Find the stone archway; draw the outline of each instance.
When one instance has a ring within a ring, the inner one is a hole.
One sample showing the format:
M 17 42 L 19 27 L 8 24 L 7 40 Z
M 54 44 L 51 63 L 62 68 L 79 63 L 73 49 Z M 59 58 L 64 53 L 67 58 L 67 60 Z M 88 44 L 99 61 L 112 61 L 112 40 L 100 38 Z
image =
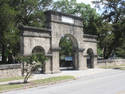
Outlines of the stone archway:
M 92 49 L 90 47 L 87 51 L 87 68 L 94 68 L 94 54 Z
M 44 48 L 40 46 L 37 46 L 33 48 L 32 53 L 33 54 L 43 54 L 41 55 L 45 56 L 45 52 Z M 34 70 L 34 73 L 43 73 L 45 70 L 45 65 L 43 64 L 41 64 L 37 70 Z
M 87 68 L 87 59 L 86 61 L 87 56 L 90 56 L 91 60 L 89 60 L 93 63 L 90 63 L 91 67 L 93 68 L 96 63 L 97 65 L 97 45 L 96 36 L 93 36 L 84 34 L 82 18 L 77 17 L 75 16 L 62 13 L 54 11 L 48 11 L 46 12 L 45 13 L 46 17 L 45 28 L 40 28 L 28 26 L 22 26 L 21 29 L 24 32 L 21 32 L 20 43 L 21 46 L 20 49 L 22 55 L 28 55 L 37 52 L 42 51 L 42 49 L 37 49 L 40 48 L 35 46 L 39 46 L 38 45 L 43 47 L 45 51 L 45 55 L 49 58 L 48 59 L 45 64 L 45 69 L 44 73 L 55 73 L 60 72 L 59 59 L 60 48 L 59 43 L 62 36 L 67 36 L 72 39 L 73 45 L 73 52 L 75 53 L 73 58 L 74 64 L 75 69 L 79 70 L 83 70 Z M 89 48 L 91 48 L 92 52 L 94 51 L 94 54 L 89 50 L 87 52 L 85 51 Z M 33 47 L 36 47 L 34 51 L 31 51 L 35 48 Z
M 76 68 L 78 65 L 78 50 L 77 52 L 78 48 L 78 44 L 77 41 L 73 35 L 69 34 L 65 34 L 60 40 L 59 46 L 61 49 L 59 53 L 60 57 L 59 55 L 60 60 L 59 61 L 60 69 L 63 70 L 68 70 L 66 69 L 71 70 L 77 69 Z M 63 43 L 68 43 L 66 45 Z

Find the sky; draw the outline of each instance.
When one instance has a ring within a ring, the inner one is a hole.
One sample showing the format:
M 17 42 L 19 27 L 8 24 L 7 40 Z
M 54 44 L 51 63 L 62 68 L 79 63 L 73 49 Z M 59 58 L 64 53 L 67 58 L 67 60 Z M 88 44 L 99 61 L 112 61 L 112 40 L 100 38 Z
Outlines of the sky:
M 92 8 L 95 8 L 93 3 L 91 2 L 96 0 L 77 0 L 77 3 L 81 3 L 81 2 L 86 4 L 90 4 Z M 103 5 L 100 6 L 101 10 L 100 10 L 96 8 L 97 13 L 102 14 L 103 10 Z
M 91 2 L 95 0 L 77 0 L 77 3 L 81 3 L 81 2 L 86 4 L 90 4 L 90 5 L 93 9 L 94 7 L 95 9 L 94 4 L 91 4 L 93 3 Z M 97 13 L 101 14 L 102 12 L 100 10 L 96 9 Z M 53 0 L 56 1 L 60 1 L 58 0 Z
M 92 8 L 93 7 L 95 6 L 93 5 L 92 2 L 93 1 L 95 0 L 77 0 L 77 3 L 81 3 L 82 2 L 86 4 L 90 4 Z M 60 1 L 58 0 L 53 0 L 56 1 Z
M 93 0 L 77 0 L 78 3 L 81 3 L 82 2 L 86 4 L 90 4 L 92 8 L 93 7 L 94 9 L 94 4 L 93 6 L 92 1 L 95 1 Z
M 91 2 L 96 0 L 77 0 L 77 3 L 82 3 L 80 2 L 87 4 L 91 4 L 89 5 L 93 8 L 95 8 L 93 3 Z M 103 6 L 101 6 L 101 10 L 100 10 L 96 8 L 96 12 L 100 14 L 102 14 L 103 10 Z

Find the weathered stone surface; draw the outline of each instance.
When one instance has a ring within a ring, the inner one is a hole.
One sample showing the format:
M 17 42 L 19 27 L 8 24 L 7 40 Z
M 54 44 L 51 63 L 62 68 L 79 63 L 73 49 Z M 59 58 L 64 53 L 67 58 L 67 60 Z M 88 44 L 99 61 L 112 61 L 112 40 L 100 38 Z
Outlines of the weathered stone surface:
M 98 61 L 97 66 L 98 67 L 111 66 L 112 66 L 116 65 L 114 66 L 119 65 L 125 65 L 125 59 L 105 59 L 103 60 L 98 60 L 97 63 Z
M 0 65 L 0 78 L 4 78 L 15 77 L 21 76 L 21 65 L 19 64 L 9 64 L 5 65 Z
M 47 11 L 46 13 L 45 11 L 46 17 L 46 25 L 44 26 L 48 27 L 45 29 L 26 26 L 23 27 L 23 33 L 20 35 L 22 35 L 20 39 L 21 39 L 21 53 L 25 55 L 30 54 L 32 54 L 32 51 L 34 47 L 38 46 L 42 47 L 45 51 L 45 54 L 48 55 L 48 61 L 46 61 L 45 66 L 44 72 L 47 73 L 55 73 L 60 72 L 59 63 L 59 52 L 60 48 L 59 46 L 60 40 L 63 36 L 67 36 L 70 37 L 73 42 L 73 45 L 75 49 L 75 57 L 74 55 L 75 69 L 81 70 L 86 69 L 87 69 L 87 55 L 88 57 L 87 51 L 88 49 L 92 49 L 94 56 L 93 54 L 94 61 L 93 59 L 94 63 L 92 64 L 96 65 L 97 63 L 97 45 L 96 36 L 89 35 L 85 35 L 83 32 L 83 28 L 82 19 L 78 17 L 61 13 L 59 12 L 51 11 Z M 69 18 L 69 22 L 67 21 Z M 52 55 L 49 55 L 50 54 Z

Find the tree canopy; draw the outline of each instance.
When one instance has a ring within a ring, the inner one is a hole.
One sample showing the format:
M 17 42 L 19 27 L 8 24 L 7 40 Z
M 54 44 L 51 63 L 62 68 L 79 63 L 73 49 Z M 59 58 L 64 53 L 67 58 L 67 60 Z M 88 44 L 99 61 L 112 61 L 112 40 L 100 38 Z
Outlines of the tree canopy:
M 113 55 L 120 56 L 121 56 L 122 53 L 122 57 L 125 57 L 124 48 L 124 43 L 125 41 L 124 42 L 125 37 L 124 39 L 125 34 L 124 36 L 125 30 L 125 22 L 124 24 L 125 20 L 125 1 L 123 0 L 98 0 L 94 1 L 94 2 L 98 8 L 100 6 L 102 7 L 103 5 L 103 10 L 104 10 L 102 14 L 102 18 L 105 23 L 107 23 L 108 26 L 104 28 L 107 28 L 108 30 L 104 31 L 108 33 L 105 35 L 102 43 L 104 43 L 102 47 L 101 46 L 100 44 L 101 49 L 104 49 L 104 58 L 107 58 Z M 101 32 L 105 32 L 103 31 L 105 30 L 101 31 Z
M 49 7 L 52 1 L 53 0 L 0 0 L 0 32 L 0 43 L 2 51 L 2 62 L 5 63 L 12 63 L 16 54 L 19 53 L 19 38 L 20 30 L 18 28 L 19 25 L 25 25 L 41 27 L 45 24 L 44 23 L 45 20 L 43 11 Z
M 124 39 L 125 33 L 125 0 L 96 0 L 93 2 L 98 9 L 100 5 L 102 7 L 103 7 L 102 13 L 101 15 L 96 12 L 96 9 L 90 7 L 92 6 L 88 5 L 87 5 L 83 3 L 77 3 L 76 0 L 59 0 L 55 2 L 56 1 L 50 0 L 0 0 L 0 44 L 1 50 L 0 54 L 2 54 L 2 62 L 4 63 L 8 63 L 15 62 L 15 57 L 19 51 L 19 40 L 20 32 L 22 32 L 18 29 L 19 25 L 26 25 L 40 27 L 44 26 L 45 19 L 44 12 L 44 11 L 52 9 L 53 10 L 58 11 L 69 14 L 81 17 L 83 20 L 83 25 L 84 33 L 97 35 L 98 37 L 98 51 L 100 56 L 106 58 L 113 56 L 121 57 L 125 57 L 125 50 L 124 52 L 125 46 L 125 37 Z M 67 43 L 66 46 L 67 44 L 69 45 L 71 43 Z

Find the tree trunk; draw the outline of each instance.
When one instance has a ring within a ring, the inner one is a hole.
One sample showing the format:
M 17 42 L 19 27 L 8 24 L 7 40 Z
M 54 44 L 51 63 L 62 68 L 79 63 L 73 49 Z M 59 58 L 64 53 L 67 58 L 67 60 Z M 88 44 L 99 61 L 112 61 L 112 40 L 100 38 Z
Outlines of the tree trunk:
M 2 44 L 2 62 L 4 65 L 7 61 L 7 57 L 5 56 L 5 52 L 6 48 L 4 44 Z
M 24 78 L 24 83 L 27 83 L 29 78 L 30 77 L 32 73 L 31 72 L 27 72 L 26 76 Z
M 21 64 L 21 75 L 24 76 L 24 62 L 20 62 Z
M 8 63 L 10 64 L 15 63 L 13 61 L 12 54 L 9 54 L 8 59 Z

